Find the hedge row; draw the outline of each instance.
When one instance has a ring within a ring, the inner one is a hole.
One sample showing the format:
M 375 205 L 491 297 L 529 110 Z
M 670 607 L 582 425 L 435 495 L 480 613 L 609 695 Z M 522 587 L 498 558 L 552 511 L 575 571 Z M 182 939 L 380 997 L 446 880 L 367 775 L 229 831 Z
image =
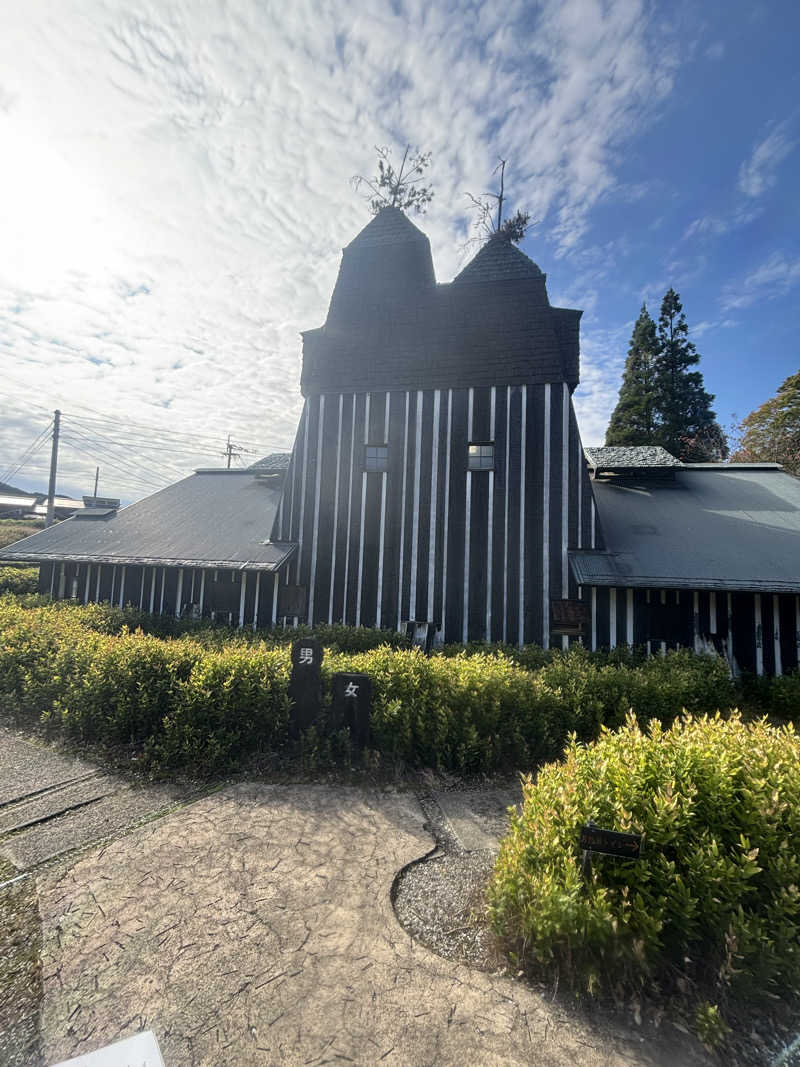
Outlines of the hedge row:
M 105 605 L 24 604 L 14 597 L 0 598 L 0 696 L 21 714 L 61 725 L 83 739 L 141 745 L 147 765 L 154 771 L 184 764 L 212 773 L 229 767 L 251 751 L 280 749 L 287 744 L 289 647 L 238 637 L 223 644 L 220 633 L 189 635 L 166 640 L 128 628 L 126 614 Z M 697 712 L 729 704 L 730 687 L 722 661 L 681 651 L 633 665 L 606 665 L 579 648 L 552 656 L 537 671 L 529 671 L 503 653 L 478 653 L 427 657 L 417 650 L 380 647 L 357 653 L 340 652 L 332 644 L 323 664 L 327 693 L 332 672 L 346 669 L 370 674 L 374 688 L 372 746 L 384 757 L 398 763 L 473 771 L 535 763 L 558 753 L 570 731 L 582 739 L 595 737 L 601 724 L 618 725 L 632 706 L 643 721 L 655 716 L 668 723 L 685 707 Z M 377 640 L 380 632 L 354 632 L 364 642 Z M 317 731 L 330 732 L 324 716 Z
M 35 593 L 38 585 L 38 567 L 0 566 L 0 594 L 7 593 L 19 595 Z

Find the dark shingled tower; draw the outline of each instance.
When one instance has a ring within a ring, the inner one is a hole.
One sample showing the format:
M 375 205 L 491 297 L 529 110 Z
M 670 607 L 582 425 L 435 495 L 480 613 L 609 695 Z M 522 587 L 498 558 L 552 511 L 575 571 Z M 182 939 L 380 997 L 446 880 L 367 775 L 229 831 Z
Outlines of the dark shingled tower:
M 429 240 L 398 208 L 384 208 L 345 249 L 325 325 L 303 333 L 302 391 L 306 399 L 273 538 L 300 543 L 286 582 L 307 592 L 307 619 L 404 628 L 409 623 L 435 641 L 478 639 L 550 643 L 550 600 L 578 597 L 568 572 L 567 547 L 595 544 L 591 492 L 570 396 L 579 379 L 579 311 L 551 307 L 541 269 L 504 237 L 494 235 L 450 284 L 436 284 Z

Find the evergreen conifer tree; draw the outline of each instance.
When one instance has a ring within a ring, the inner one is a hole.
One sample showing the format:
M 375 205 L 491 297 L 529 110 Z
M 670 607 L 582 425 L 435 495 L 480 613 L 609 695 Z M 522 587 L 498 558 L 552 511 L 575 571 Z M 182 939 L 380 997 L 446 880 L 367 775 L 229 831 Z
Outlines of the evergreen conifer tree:
M 610 420 L 605 442 L 608 447 L 656 444 L 655 379 L 658 350 L 655 324 L 644 303 L 633 330 L 618 401 Z
M 705 391 L 702 373 L 688 369 L 700 362 L 695 347 L 688 339 L 688 329 L 679 296 L 670 286 L 662 302 L 657 334 L 659 352 L 655 380 L 655 404 L 658 428 L 655 442 L 677 457 L 693 461 L 722 458 L 727 452 L 722 432 L 715 420 L 715 414 L 711 408 L 713 396 Z

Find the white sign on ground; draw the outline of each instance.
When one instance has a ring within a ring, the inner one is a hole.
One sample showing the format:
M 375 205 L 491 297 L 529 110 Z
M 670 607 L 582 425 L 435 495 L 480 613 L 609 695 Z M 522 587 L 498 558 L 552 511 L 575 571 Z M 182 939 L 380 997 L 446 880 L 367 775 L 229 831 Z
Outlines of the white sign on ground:
M 144 1031 L 132 1037 L 87 1054 L 53 1065 L 53 1067 L 165 1067 L 155 1035 L 152 1031 Z

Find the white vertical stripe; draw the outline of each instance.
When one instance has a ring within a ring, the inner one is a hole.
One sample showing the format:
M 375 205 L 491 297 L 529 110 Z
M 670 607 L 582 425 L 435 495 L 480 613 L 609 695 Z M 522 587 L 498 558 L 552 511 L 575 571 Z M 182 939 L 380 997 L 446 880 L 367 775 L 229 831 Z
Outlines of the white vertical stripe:
M 591 542 L 590 546 L 592 550 L 596 547 L 596 507 L 592 491 L 590 502 Z
M 354 451 L 355 437 L 356 407 L 356 395 L 354 392 L 352 406 L 351 441 L 349 468 L 347 524 L 344 583 L 343 595 L 342 622 L 347 623 L 348 597 L 349 562 L 351 545 L 351 524 L 353 481 L 355 453 Z
M 184 569 L 180 567 L 178 577 L 175 611 L 176 618 L 180 618 L 181 614 L 181 609 L 183 589 Z
M 661 589 L 660 594 L 660 601 L 662 605 L 666 605 L 666 590 Z M 662 640 L 660 643 L 660 650 L 662 655 L 664 655 L 666 651 L 666 641 Z
M 383 575 L 385 536 L 386 499 L 388 474 L 385 470 L 381 476 L 381 496 L 377 584 L 376 607 L 376 627 L 380 628 L 382 624 L 382 609 Z M 385 392 L 384 442 L 388 447 L 389 437 L 390 399 L 391 393 Z
M 446 438 L 445 483 L 443 499 L 443 514 L 444 518 L 442 556 L 442 607 L 441 611 L 443 640 L 446 640 L 446 635 L 447 581 L 449 511 L 449 494 L 451 450 L 452 406 L 452 389 L 448 389 L 448 410 L 447 415 Z
M 756 645 L 756 675 L 763 675 L 763 642 L 762 615 L 761 594 L 754 594 L 754 633 Z
M 700 637 L 699 614 L 699 591 L 693 591 L 693 640 L 694 650 L 696 653 L 700 651 Z
M 495 475 L 494 464 L 489 474 L 487 527 L 487 556 L 486 579 L 486 631 L 485 640 L 490 643 L 492 639 L 492 602 L 493 580 L 493 522 Z M 496 452 L 496 389 L 493 385 L 490 392 L 490 439 Z
M 591 587 L 591 650 L 596 652 L 597 644 L 597 608 L 596 587 Z
M 272 611 L 271 621 L 273 628 L 277 623 L 278 601 L 280 575 L 277 571 L 272 574 L 273 580 L 273 588 Z
M 568 562 L 569 514 L 568 508 L 569 502 L 569 392 L 567 384 L 563 382 L 562 387 L 563 410 L 562 415 L 562 499 L 561 534 L 562 598 L 567 600 L 569 595 L 568 578 Z
M 505 455 L 504 508 L 504 545 L 503 568 L 503 643 L 507 643 L 508 635 L 508 565 L 509 543 L 509 507 L 510 445 L 510 415 L 511 387 L 507 385 L 506 394 L 506 422 Z
M 196 569 L 192 568 L 191 573 L 190 603 L 195 604 L 195 589 Z
M 153 614 L 154 610 L 155 594 L 156 572 L 156 568 L 152 568 L 150 597 L 149 604 L 149 613 Z M 98 576 L 98 585 L 99 583 L 99 574 Z
M 201 570 L 201 581 L 199 599 L 199 606 L 200 616 L 202 616 L 204 605 L 204 598 L 206 574 L 205 568 Z
M 582 445 L 579 428 L 578 430 L 577 437 L 577 450 L 578 454 L 577 459 L 576 473 L 577 485 L 577 548 L 582 549 L 582 503 L 584 482 L 583 461 Z
M 409 615 L 411 620 L 416 619 L 416 602 L 418 567 L 419 515 L 419 506 L 421 471 L 422 416 L 423 400 L 423 392 L 418 389 L 417 394 L 416 414 L 414 480 L 412 502 L 412 524 L 410 590 Z
M 297 540 L 298 544 L 296 560 L 296 580 L 299 585 L 301 573 L 301 563 L 304 545 L 304 518 L 307 484 L 308 450 L 310 415 L 308 400 L 305 406 L 305 417 L 302 472 L 301 481 L 301 493 L 298 535 Z M 294 626 L 298 624 L 298 617 L 294 615 Z
M 92 565 L 88 563 L 87 568 L 84 596 L 84 604 L 87 604 L 89 599 L 90 584 L 91 578 Z
M 113 565 L 112 570 L 112 576 L 109 603 L 113 605 L 116 580 L 117 565 Z M 64 573 L 64 566 L 62 563 L 62 571 L 59 582 L 59 598 L 63 597 L 63 587 L 62 589 Z
M 397 614 L 397 627 L 400 631 L 402 624 L 403 583 L 404 571 L 404 554 L 406 511 L 407 465 L 408 455 L 408 441 L 409 419 L 410 393 L 406 390 L 405 399 L 405 412 L 403 458 L 403 471 L 400 516 L 400 530 L 398 595 Z
M 544 387 L 543 434 L 543 466 L 542 543 L 543 547 L 542 566 L 543 615 L 542 620 L 542 647 L 546 649 L 550 647 L 550 481 L 551 448 L 551 385 L 547 383 Z
M 614 649 L 617 644 L 617 592 L 616 588 L 609 588 L 609 648 Z
M 367 476 L 366 470 L 362 470 L 361 508 L 360 519 L 356 605 L 355 625 L 360 626 L 363 571 L 365 519 Z M 365 401 L 364 446 L 368 445 L 369 437 L 370 405 L 371 393 L 366 393 Z
M 50 594 L 50 599 L 53 599 L 54 586 L 55 580 L 56 566 L 54 562 L 50 565 L 51 567 Z M 99 575 L 100 571 L 98 569 L 98 589 L 99 587 Z
M 795 666 L 800 669 L 800 595 L 795 595 L 795 638 L 796 660 Z
M 244 620 L 246 595 L 247 571 L 241 571 L 241 585 L 239 609 L 239 628 L 243 628 Z
M 634 641 L 634 592 L 632 588 L 628 588 L 626 596 L 626 642 L 629 647 L 633 647 Z
M 317 559 L 320 494 L 322 466 L 325 396 L 320 394 L 317 424 L 317 459 L 315 477 L 314 502 L 310 575 L 309 585 L 308 618 L 309 625 L 314 625 L 314 607 Z
M 649 635 L 646 642 L 647 655 L 650 656 L 652 651 L 651 646 L 651 640 Z M 651 602 L 651 589 L 646 589 L 646 602 L 649 606 Z M 647 632 L 650 633 L 650 613 L 649 608 L 646 615 L 647 621 Z
M 520 503 L 519 556 L 519 588 L 518 643 L 520 647 L 524 644 L 524 607 L 525 585 L 525 484 L 527 441 L 527 385 L 522 385 L 521 390 L 521 428 L 520 451 Z
M 433 622 L 436 614 L 434 602 L 436 555 L 436 541 L 438 506 L 438 461 L 441 391 L 437 389 L 434 393 L 433 430 L 432 443 L 430 509 L 428 573 L 427 612 L 428 621 Z
M 338 514 L 340 477 L 342 417 L 343 407 L 343 394 L 339 394 L 336 457 L 336 467 L 334 497 L 333 532 L 332 536 L 331 565 L 328 620 L 329 624 L 333 624 L 333 613 L 336 567 L 337 559 Z
M 140 592 L 139 603 L 139 609 L 141 612 L 143 608 L 145 588 L 146 571 L 146 567 L 143 566 L 141 569 Z
M 782 661 L 781 642 L 780 623 L 779 600 L 778 595 L 773 595 L 773 622 L 775 675 L 778 676 L 782 675 Z
M 256 573 L 256 582 L 254 598 L 253 619 L 252 628 L 254 633 L 257 629 L 259 608 L 260 586 L 261 570 Z
M 716 634 L 717 630 L 717 617 L 716 594 L 713 590 L 709 594 L 709 629 L 711 634 Z
M 464 566 L 463 570 L 464 582 L 462 613 L 462 640 L 464 644 L 468 642 L 469 611 L 470 553 L 471 521 L 471 489 L 472 473 L 468 468 L 466 474 L 465 499 L 465 527 L 464 550 Z M 468 444 L 472 441 L 473 433 L 474 390 L 471 386 L 468 391 Z
M 160 599 L 159 614 L 163 614 L 164 601 L 165 595 L 165 576 L 166 568 L 161 568 L 161 592 Z

